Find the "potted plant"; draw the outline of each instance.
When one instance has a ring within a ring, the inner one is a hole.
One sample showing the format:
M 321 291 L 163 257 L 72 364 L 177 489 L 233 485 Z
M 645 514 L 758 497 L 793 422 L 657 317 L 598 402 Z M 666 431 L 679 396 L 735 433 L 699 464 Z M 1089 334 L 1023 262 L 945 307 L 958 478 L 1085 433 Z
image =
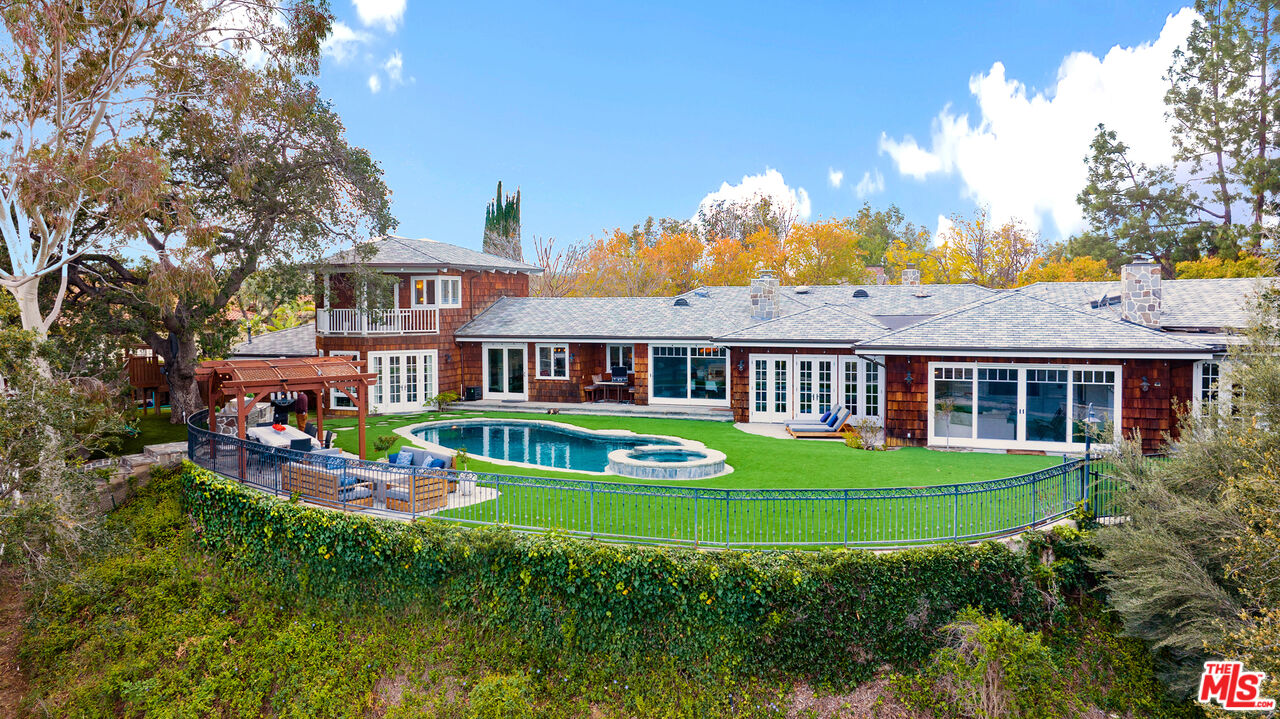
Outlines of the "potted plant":
M 455 462 L 454 469 L 462 471 L 457 476 L 457 481 L 460 481 L 461 495 L 470 495 L 474 488 L 477 477 L 474 473 L 467 471 L 467 466 L 469 457 L 466 448 L 459 448 L 455 450 Z

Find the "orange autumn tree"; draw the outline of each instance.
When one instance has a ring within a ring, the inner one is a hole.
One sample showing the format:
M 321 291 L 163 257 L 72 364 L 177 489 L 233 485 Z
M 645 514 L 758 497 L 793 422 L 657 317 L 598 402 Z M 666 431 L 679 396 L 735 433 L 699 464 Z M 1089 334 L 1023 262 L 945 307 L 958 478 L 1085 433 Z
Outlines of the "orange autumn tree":
M 637 254 L 637 261 L 645 265 L 648 270 L 660 283 L 656 294 L 673 295 L 688 291 L 700 285 L 705 248 L 702 241 L 694 232 L 664 230 L 652 245 L 641 248 Z
M 643 260 L 644 247 L 631 235 L 619 228 L 608 237 L 594 239 L 588 242 L 580 257 L 576 274 L 577 280 L 572 294 L 584 296 L 648 296 L 658 294 L 663 286 L 665 279 L 656 274 L 655 269 Z

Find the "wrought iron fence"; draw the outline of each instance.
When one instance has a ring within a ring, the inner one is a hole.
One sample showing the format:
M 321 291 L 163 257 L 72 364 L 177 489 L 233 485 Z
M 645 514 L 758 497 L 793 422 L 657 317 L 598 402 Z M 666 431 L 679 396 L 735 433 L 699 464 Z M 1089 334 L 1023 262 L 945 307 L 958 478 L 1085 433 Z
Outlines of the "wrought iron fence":
M 771 490 L 701 488 L 508 475 L 471 471 L 435 470 L 276 448 L 207 430 L 207 412 L 193 417 L 188 430 L 188 456 L 194 463 L 267 492 L 298 496 L 311 503 L 405 519 L 424 517 L 467 525 L 499 524 L 526 531 L 561 531 L 572 535 L 625 542 L 735 548 L 803 546 L 900 547 L 1003 536 L 1062 518 L 1089 498 L 1096 474 L 1085 460 L 1065 457 L 1061 465 L 1014 477 L 950 485 L 864 489 Z

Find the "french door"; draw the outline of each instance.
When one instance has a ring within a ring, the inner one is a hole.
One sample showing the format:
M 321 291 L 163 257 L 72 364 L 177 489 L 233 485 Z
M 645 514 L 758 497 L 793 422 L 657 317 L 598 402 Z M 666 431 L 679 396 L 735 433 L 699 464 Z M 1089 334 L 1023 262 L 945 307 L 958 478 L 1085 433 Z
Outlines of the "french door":
M 484 344 L 484 397 L 488 399 L 511 400 L 523 400 L 527 398 L 526 381 L 526 344 Z
M 405 412 L 420 411 L 427 407 L 437 392 L 437 350 L 423 350 L 407 352 L 395 351 L 369 353 L 370 369 L 378 375 L 376 383 L 371 388 L 371 404 L 375 412 Z
M 788 355 L 751 355 L 752 374 L 751 381 L 751 422 L 776 422 L 791 419 L 791 382 L 792 358 Z
M 817 418 L 831 408 L 834 404 L 836 385 L 836 358 L 827 356 L 810 356 L 798 355 L 794 357 L 795 375 L 795 399 L 794 416 L 799 419 Z

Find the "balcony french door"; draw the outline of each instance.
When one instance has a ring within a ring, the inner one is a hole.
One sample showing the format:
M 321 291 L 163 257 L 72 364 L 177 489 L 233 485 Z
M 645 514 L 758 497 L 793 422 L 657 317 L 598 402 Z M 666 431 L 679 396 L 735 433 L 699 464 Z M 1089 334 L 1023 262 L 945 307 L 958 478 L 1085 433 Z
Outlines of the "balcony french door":
M 484 395 L 485 399 L 516 400 L 523 400 L 527 398 L 526 381 L 526 344 L 484 344 Z
M 750 417 L 752 422 L 774 422 L 785 421 L 791 418 L 791 380 L 792 358 L 788 355 L 765 355 L 751 355 L 751 408 Z

